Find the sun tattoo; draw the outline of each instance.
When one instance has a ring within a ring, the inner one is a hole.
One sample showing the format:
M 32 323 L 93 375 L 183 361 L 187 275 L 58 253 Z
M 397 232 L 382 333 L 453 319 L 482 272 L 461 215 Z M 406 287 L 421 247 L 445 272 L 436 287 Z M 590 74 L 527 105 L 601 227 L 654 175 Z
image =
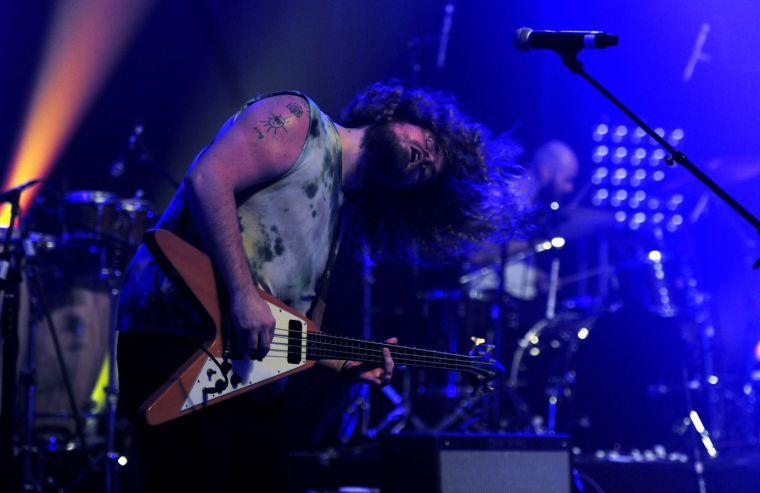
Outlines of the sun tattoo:
M 287 133 L 286 125 L 292 117 L 284 116 L 278 114 L 270 113 L 270 117 L 266 120 L 262 120 L 261 123 L 265 124 L 266 132 L 273 131 L 275 135 L 278 130 L 282 129 L 283 131 Z

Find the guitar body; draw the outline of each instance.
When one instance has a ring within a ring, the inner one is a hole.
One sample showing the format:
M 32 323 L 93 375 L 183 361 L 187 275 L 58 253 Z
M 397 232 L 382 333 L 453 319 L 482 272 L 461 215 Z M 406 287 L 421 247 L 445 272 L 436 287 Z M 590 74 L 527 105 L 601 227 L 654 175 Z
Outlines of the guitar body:
M 149 424 L 156 425 L 224 401 L 230 398 L 255 389 L 311 367 L 315 362 L 306 359 L 307 332 L 317 332 L 315 324 L 264 291 L 259 290 L 259 294 L 268 304 L 276 321 L 275 340 L 269 354 L 260 361 L 249 358 L 233 359 L 225 353 L 223 339 L 223 320 L 218 287 L 211 259 L 205 254 L 169 231 L 163 230 L 154 230 L 146 233 L 146 241 L 150 249 L 168 275 L 179 285 L 184 286 L 207 314 L 214 327 L 214 337 L 205 342 L 166 382 L 147 399 L 140 409 Z

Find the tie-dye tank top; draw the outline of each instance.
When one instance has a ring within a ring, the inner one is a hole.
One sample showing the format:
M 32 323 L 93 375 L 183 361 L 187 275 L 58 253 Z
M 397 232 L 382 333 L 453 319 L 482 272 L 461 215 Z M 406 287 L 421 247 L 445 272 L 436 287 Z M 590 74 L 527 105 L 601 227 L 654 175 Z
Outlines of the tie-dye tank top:
M 310 110 L 302 116 L 310 118 L 309 131 L 299 156 L 293 167 L 278 179 L 244 192 L 236 197 L 239 226 L 252 277 L 258 285 L 300 312 L 307 313 L 317 295 L 317 286 L 327 265 L 331 243 L 336 232 L 342 198 L 341 185 L 341 145 L 338 133 L 332 121 L 311 99 L 297 92 L 283 92 L 257 97 L 247 102 L 221 129 L 219 135 L 238 119 L 246 108 L 262 98 L 280 94 L 293 94 L 303 97 Z M 188 321 L 187 313 L 193 309 L 161 271 L 151 253 L 142 245 L 126 272 L 120 296 L 119 317 L 119 331 L 153 330 L 205 337 L 209 334 Z M 174 232 L 196 246 L 202 248 L 187 205 L 186 189 L 182 186 L 178 191 L 159 221 L 158 226 Z M 299 118 L 297 109 L 282 118 Z

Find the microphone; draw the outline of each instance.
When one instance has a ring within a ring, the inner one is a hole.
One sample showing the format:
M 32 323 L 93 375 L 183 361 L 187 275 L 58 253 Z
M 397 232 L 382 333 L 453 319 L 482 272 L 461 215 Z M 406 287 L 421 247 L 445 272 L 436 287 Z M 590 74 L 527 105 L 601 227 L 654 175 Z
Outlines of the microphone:
M 13 202 L 20 194 L 25 189 L 42 182 L 42 179 L 33 179 L 16 187 L 0 193 L 0 203 Z
M 533 49 L 549 49 L 562 52 L 567 51 L 577 51 L 584 48 L 600 49 L 618 45 L 618 35 L 607 34 L 601 31 L 536 31 L 527 27 L 523 27 L 515 31 L 514 36 L 514 43 L 516 48 L 522 51 L 527 51 Z

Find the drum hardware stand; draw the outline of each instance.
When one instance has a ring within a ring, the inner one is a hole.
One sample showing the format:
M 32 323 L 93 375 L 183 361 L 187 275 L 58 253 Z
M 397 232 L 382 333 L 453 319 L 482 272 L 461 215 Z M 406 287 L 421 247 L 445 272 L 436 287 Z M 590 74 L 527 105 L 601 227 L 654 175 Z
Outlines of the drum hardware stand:
M 108 382 L 105 389 L 106 401 L 106 439 L 103 459 L 104 475 L 104 493 L 119 492 L 119 482 L 115 479 L 119 468 L 117 461 L 121 456 L 116 450 L 117 407 L 119 395 L 117 377 L 117 364 L 116 360 L 117 346 L 117 325 L 119 289 L 122 274 L 119 268 L 111 269 L 107 262 L 107 255 L 101 254 L 101 277 L 109 290 L 110 300 L 110 311 L 108 333 Z M 103 250 L 108 247 L 104 245 Z M 119 258 L 116 254 L 114 258 Z
M 361 436 L 373 438 L 390 427 L 392 433 L 398 433 L 411 421 L 418 430 L 427 430 L 428 428 L 422 421 L 412 413 L 408 390 L 409 386 L 406 379 L 403 394 L 399 394 L 390 384 L 380 389 L 383 393 L 395 406 L 376 427 L 370 427 L 371 400 L 370 387 L 367 383 L 354 383 L 350 391 L 350 403 L 342 413 L 339 429 L 339 440 L 344 444 L 349 442 L 355 431 L 358 423 Z M 374 283 L 373 271 L 374 265 L 370 255 L 369 247 L 365 242 L 362 246 L 362 337 L 366 340 L 371 339 L 372 327 L 372 287 Z
M 21 257 L 16 250 L 12 248 L 12 240 L 16 221 L 20 214 L 20 198 L 23 190 L 41 180 L 33 180 L 1 194 L 0 203 L 10 203 L 11 208 L 9 225 L 5 232 L 2 254 L 0 252 L 0 294 L 2 298 L 2 310 L 0 314 L 0 324 L 3 346 L 2 400 L 0 404 L 0 475 L 4 491 L 14 491 L 18 484 L 17 470 L 13 467 L 14 449 L 14 431 L 16 423 L 16 407 L 18 387 L 16 382 L 19 349 L 18 324 L 20 284 L 22 280 L 21 269 Z M 32 451 L 24 448 L 21 453 L 28 453 Z

